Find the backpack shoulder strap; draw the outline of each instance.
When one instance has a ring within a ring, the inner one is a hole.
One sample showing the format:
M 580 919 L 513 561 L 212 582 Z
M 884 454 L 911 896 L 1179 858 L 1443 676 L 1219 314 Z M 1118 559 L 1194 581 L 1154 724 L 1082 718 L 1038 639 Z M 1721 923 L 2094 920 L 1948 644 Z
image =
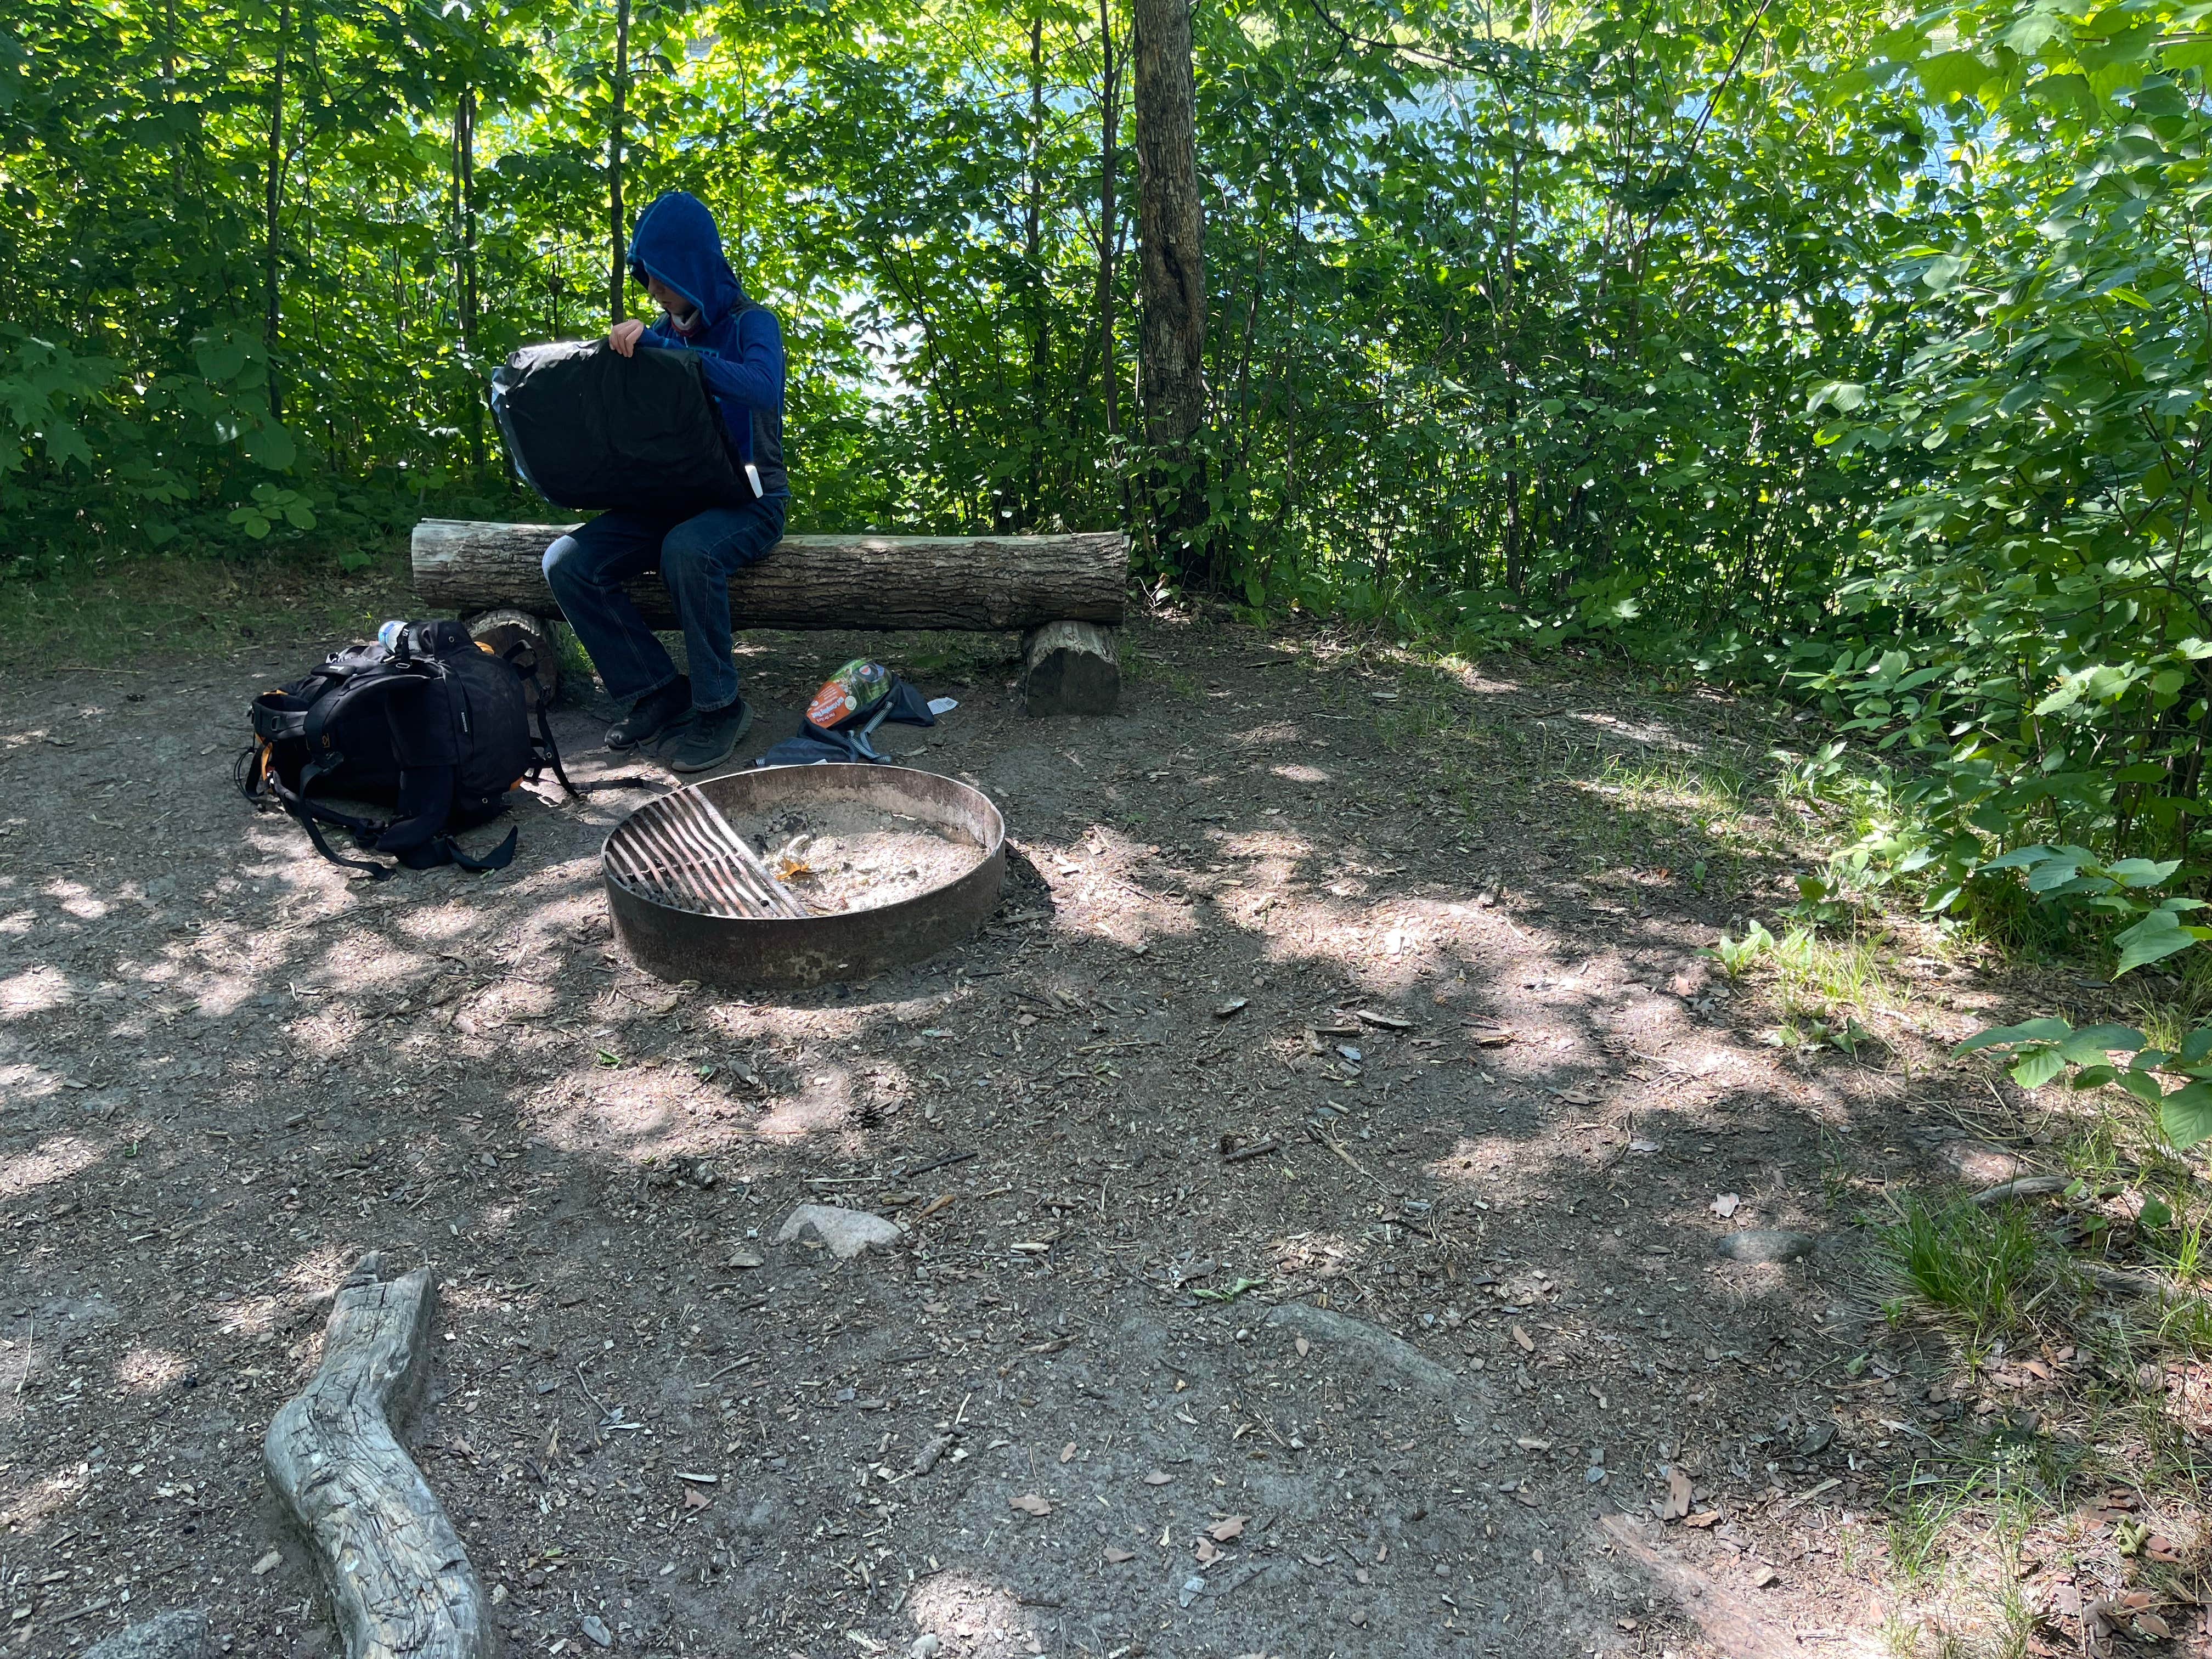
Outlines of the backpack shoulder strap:
M 580 799 L 588 793 L 622 788 L 663 788 L 662 781 L 641 775 L 629 775 L 598 780 L 580 787 L 573 783 L 563 769 L 544 705 L 540 700 L 533 710 L 541 764 L 550 769 L 562 787 L 571 799 Z M 536 767 L 529 775 L 537 776 Z
M 373 881 L 383 881 L 396 873 L 395 869 L 368 860 L 345 857 L 333 851 L 323 834 L 321 824 L 326 821 L 352 832 L 357 839 L 374 833 L 380 827 L 371 821 L 341 813 L 308 799 L 304 793 L 319 769 L 312 761 L 303 772 L 300 792 L 287 788 L 273 768 L 267 775 L 269 784 L 283 811 L 302 825 L 319 854 L 337 866 L 368 872 Z

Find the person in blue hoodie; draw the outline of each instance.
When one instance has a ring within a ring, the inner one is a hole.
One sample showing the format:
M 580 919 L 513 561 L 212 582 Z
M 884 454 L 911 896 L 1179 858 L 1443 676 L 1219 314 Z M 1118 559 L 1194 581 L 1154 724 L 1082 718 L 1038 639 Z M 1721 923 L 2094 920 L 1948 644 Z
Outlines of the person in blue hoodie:
M 681 728 L 668 763 L 680 773 L 709 769 L 727 759 L 752 722 L 733 664 L 729 579 L 736 570 L 764 556 L 781 538 L 789 496 L 781 443 L 786 364 L 779 324 L 775 315 L 747 297 L 724 256 L 718 228 L 707 206 L 686 191 L 669 191 L 654 200 L 638 221 L 629 247 L 631 273 L 662 309 L 652 325 L 631 319 L 614 325 L 610 347 L 626 356 L 645 349 L 700 353 L 703 377 L 759 498 L 748 505 L 690 514 L 632 509 L 609 510 L 555 541 L 544 557 L 544 575 L 612 696 L 634 705 L 606 733 L 610 749 L 627 750 Z M 683 627 L 690 674 L 681 674 L 622 586 L 625 580 L 658 569 Z

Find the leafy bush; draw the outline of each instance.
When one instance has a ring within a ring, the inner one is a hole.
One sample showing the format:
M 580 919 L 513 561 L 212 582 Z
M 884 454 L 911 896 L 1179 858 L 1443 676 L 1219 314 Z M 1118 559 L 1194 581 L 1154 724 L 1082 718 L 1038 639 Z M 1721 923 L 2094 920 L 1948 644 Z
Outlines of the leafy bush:
M 2070 1072 L 2072 1087 L 2087 1090 L 2112 1084 L 2154 1109 L 2165 1135 L 2179 1149 L 2185 1150 L 2212 1137 L 2212 1027 L 2193 1030 L 2177 1051 L 2151 1048 L 2140 1030 L 2120 1024 L 2102 1024 L 2076 1030 L 2065 1019 L 2051 1017 L 1979 1032 L 1954 1050 L 1960 1055 L 1984 1049 L 2003 1049 L 2011 1059 L 2010 1075 L 2017 1085 L 2032 1091 Z

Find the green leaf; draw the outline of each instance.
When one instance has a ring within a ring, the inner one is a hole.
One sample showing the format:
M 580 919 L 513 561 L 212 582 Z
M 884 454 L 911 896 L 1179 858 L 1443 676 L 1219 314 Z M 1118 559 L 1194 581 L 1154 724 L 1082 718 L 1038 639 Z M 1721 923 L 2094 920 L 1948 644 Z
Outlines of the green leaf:
M 2116 978 L 2138 967 L 2158 961 L 2190 947 L 2207 934 L 2208 930 L 2184 927 L 2175 911 L 2162 909 L 2151 912 L 2116 938 L 2121 951 L 2112 975 Z
M 2160 1121 L 2163 1130 L 2178 1150 L 2186 1150 L 2212 1136 L 2212 1084 L 2196 1081 L 2165 1096 L 2160 1105 Z
M 2033 1091 L 2044 1085 L 2065 1069 L 2067 1061 L 2057 1048 L 2035 1048 L 2024 1051 L 2010 1071 L 2013 1082 L 2024 1090 Z
M 2109 1050 L 2133 1054 L 2144 1046 L 2144 1036 L 2136 1029 L 2117 1024 L 2101 1024 L 2075 1031 L 2059 1044 L 2059 1051 L 2068 1062 L 2076 1065 L 2091 1065 L 2101 1062 Z
M 2077 878 L 2080 866 L 2065 859 L 2055 857 L 2039 865 L 2028 873 L 2026 884 L 2031 893 L 2045 894 L 2065 886 Z
M 249 460 L 272 471 L 284 471 L 291 466 L 296 456 L 296 446 L 292 435 L 283 426 L 272 421 L 246 430 L 240 435 L 240 450 Z
M 245 365 L 248 353 L 246 345 L 236 342 L 210 343 L 203 342 L 195 346 L 194 360 L 203 379 L 211 383 L 220 384 L 233 380 Z
M 1954 1059 L 1982 1048 L 2036 1042 L 2061 1042 L 2073 1035 L 2074 1029 L 2068 1021 L 2054 1017 L 2046 1017 L 2013 1026 L 1987 1029 L 1966 1040 L 1953 1049 Z
M 1997 33 L 1998 41 L 2010 50 L 2025 57 L 2032 57 L 2047 42 L 2062 35 L 2065 28 L 2063 19 L 2039 9 L 2022 12 Z
M 2202 71 L 2212 68 L 2212 39 L 2199 38 L 2182 40 L 2163 47 L 2160 55 L 2161 63 L 2170 70 Z
M 2181 860 L 2156 861 L 2138 858 L 2122 860 L 2106 867 L 2108 874 L 2118 879 L 2125 886 L 2137 889 L 2158 885 L 2172 877 L 2180 866 Z
M 93 453 L 76 427 L 71 423 L 58 421 L 45 426 L 41 434 L 48 459 L 58 466 L 74 460 L 90 469 L 94 464 Z
M 1995 871 L 2032 866 L 2053 856 L 2052 849 L 2039 844 L 2015 849 L 1984 862 L 1978 867 L 1981 872 Z
M 2116 1079 L 2118 1085 L 2125 1092 L 2143 1103 L 2154 1106 L 2160 1103 L 2165 1090 L 2155 1075 L 2146 1072 L 2122 1072 Z
M 1914 72 L 1932 100 L 1942 103 L 1972 94 L 1989 79 L 1992 70 L 1975 53 L 1965 51 L 1952 51 L 1922 58 L 1914 66 Z

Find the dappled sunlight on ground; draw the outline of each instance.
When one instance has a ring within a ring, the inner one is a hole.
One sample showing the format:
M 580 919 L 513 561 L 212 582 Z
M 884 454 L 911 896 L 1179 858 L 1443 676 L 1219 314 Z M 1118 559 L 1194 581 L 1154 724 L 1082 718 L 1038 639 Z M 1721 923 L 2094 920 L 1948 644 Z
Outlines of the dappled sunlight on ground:
M 1831 1054 L 1786 1055 L 1740 1031 L 1695 951 L 1777 876 L 1717 840 L 1682 805 L 1559 788 L 1553 770 L 1598 775 L 1594 744 L 1709 749 L 1665 713 L 1558 718 L 1565 694 L 1463 670 L 1420 684 L 1325 641 L 1258 687 L 1204 685 L 1195 697 L 1139 678 L 1123 716 L 1100 723 L 1023 720 L 994 690 L 996 663 L 912 756 L 1006 798 L 1020 855 L 1003 903 L 974 939 L 869 985 L 742 998 L 661 984 L 615 951 L 599 896 L 597 848 L 639 798 L 611 793 L 520 812 L 522 857 L 493 876 L 411 875 L 372 888 L 316 861 L 289 826 L 195 781 L 175 824 L 95 839 L 0 935 L 0 1579 L 80 1550 L 106 1573 L 173 1572 L 200 1590 L 238 1651 L 305 1656 L 295 1637 L 311 1586 L 289 1559 L 267 1575 L 252 1462 L 259 1433 L 314 1363 L 332 1289 L 363 1249 L 437 1273 L 441 1382 L 418 1450 L 524 1651 L 584 1650 L 580 1610 L 600 1609 L 622 1652 L 899 1653 L 927 1632 L 946 1655 L 1586 1652 L 1637 1633 L 1688 1651 L 1681 1620 L 1601 1579 L 1586 1528 L 1595 1514 L 1647 1510 L 1670 1460 L 1694 1457 L 1729 1535 L 1671 1543 L 1736 1575 L 1759 1553 L 1879 1500 L 1880 1458 L 1855 1419 L 1833 1452 L 1798 1455 L 1772 1426 L 1843 1409 L 1808 1379 L 1880 1334 L 1851 1295 L 1838 1192 L 1873 1191 L 1897 1168 L 1901 1079 Z M 846 1204 L 899 1221 L 892 1253 L 837 1263 L 775 1231 L 797 1202 Z M 762 742 L 835 648 L 781 642 L 750 655 Z M 1712 1261 L 1714 1242 L 1750 1224 L 1823 1235 L 1809 1264 L 1738 1269 Z M 121 1615 L 40 1594 L 31 1652 L 98 1637 Z M 228 690 L 179 714 L 188 754 L 234 726 Z M 1310 1304 L 1387 1341 L 1278 1327 L 1279 1310 Z M 1218 666 L 1171 627 L 1150 645 L 1200 684 Z M 563 717 L 575 770 L 607 765 L 592 721 Z M 1454 775 L 1437 756 L 1469 753 L 1502 782 Z M 1417 703 L 1456 699 L 1433 742 Z M 1185 752 L 1203 732 L 1219 759 L 1193 774 Z
M 908 1599 L 908 1617 L 915 1632 L 933 1632 L 944 1638 L 975 1644 L 974 1650 L 982 1654 L 1045 1652 L 1043 1624 L 1039 1615 L 1024 1609 L 1016 1597 L 1004 1587 L 960 1573 L 939 1572 L 916 1586 Z M 1006 1527 L 1012 1528 L 1015 1517 L 1010 1516 Z
M 28 1151 L 0 1157 L 0 1196 L 16 1197 L 84 1172 L 109 1155 L 110 1147 L 77 1135 L 63 1135 L 50 1138 Z M 36 1093 L 16 1097 L 27 1103 Z
M 53 1010 L 67 1000 L 68 977 L 58 969 L 40 966 L 0 978 L 0 1018 L 13 1019 Z
M 132 1394 L 145 1395 L 159 1394 L 175 1386 L 188 1371 L 186 1358 L 173 1350 L 138 1345 L 129 1348 L 117 1363 L 115 1375 L 119 1384 Z

